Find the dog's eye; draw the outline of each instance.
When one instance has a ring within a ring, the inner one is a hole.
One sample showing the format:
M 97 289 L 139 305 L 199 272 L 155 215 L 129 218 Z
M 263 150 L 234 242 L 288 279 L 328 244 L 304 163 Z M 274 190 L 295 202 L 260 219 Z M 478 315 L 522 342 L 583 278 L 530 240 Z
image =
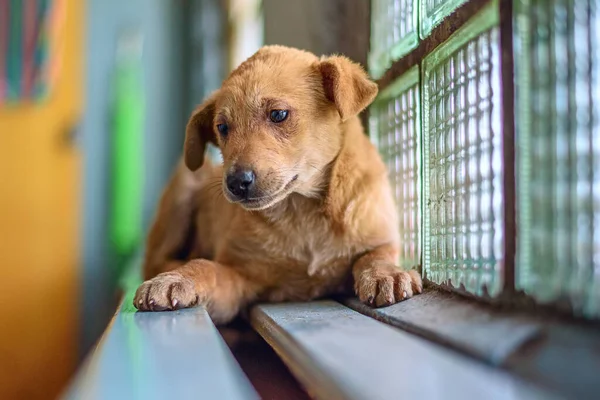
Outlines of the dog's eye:
M 217 127 L 218 132 L 222 135 L 225 136 L 228 134 L 228 128 L 227 124 L 218 124 Z
M 286 110 L 272 110 L 270 113 L 270 120 L 275 123 L 279 123 L 284 121 L 288 116 L 288 111 Z

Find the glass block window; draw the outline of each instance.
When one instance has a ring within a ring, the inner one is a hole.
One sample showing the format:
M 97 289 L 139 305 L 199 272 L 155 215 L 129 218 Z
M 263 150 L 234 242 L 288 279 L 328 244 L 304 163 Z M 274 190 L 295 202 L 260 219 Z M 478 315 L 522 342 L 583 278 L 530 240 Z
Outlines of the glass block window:
M 465 0 L 420 0 L 420 34 L 422 39 L 426 38 L 437 25 L 457 8 L 467 1 Z
M 501 115 L 499 34 L 497 8 L 490 4 L 423 61 L 423 85 L 424 209 L 425 213 L 424 232 L 424 266 L 427 279 L 438 284 L 448 284 L 477 295 L 497 295 L 503 287 L 502 265 L 503 255 L 503 219 L 502 162 L 500 120 Z
M 392 62 L 400 58 L 416 47 L 418 43 L 418 36 L 417 29 L 418 21 L 417 16 L 418 4 L 418 0 L 372 0 L 372 15 L 371 50 L 369 57 L 370 73 L 375 78 L 379 78 L 387 68 L 389 68 Z
M 390 176 L 390 180 L 398 209 L 400 239 L 400 266 L 407 268 L 411 268 L 421 264 L 420 237 L 421 232 L 420 159 L 421 155 L 420 146 L 421 139 L 420 132 L 419 104 L 420 100 L 419 87 L 419 70 L 416 66 L 383 91 L 372 107 L 370 113 L 370 122 L 373 142 L 377 145 L 387 166 Z
M 598 54 L 600 42 L 600 8 L 595 0 L 515 0 L 516 20 L 515 62 L 517 82 L 517 137 L 518 141 L 517 166 L 519 243 L 518 250 L 517 287 L 541 302 L 559 302 L 568 304 L 576 314 L 600 317 L 600 59 Z

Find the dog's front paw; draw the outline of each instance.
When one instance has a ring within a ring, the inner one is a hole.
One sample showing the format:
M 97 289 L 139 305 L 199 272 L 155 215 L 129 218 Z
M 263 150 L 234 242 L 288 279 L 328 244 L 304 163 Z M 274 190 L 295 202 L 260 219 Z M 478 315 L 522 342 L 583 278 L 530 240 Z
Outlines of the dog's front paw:
M 414 270 L 404 271 L 394 265 L 382 264 L 378 264 L 364 270 L 357 278 L 355 282 L 355 290 L 357 295 L 361 301 L 369 305 L 378 307 L 387 306 L 402 301 L 422 292 L 422 281 L 418 272 Z
M 141 311 L 160 311 L 180 309 L 195 306 L 198 302 L 199 298 L 192 281 L 177 272 L 169 272 L 158 275 L 154 278 L 142 283 L 136 292 L 133 303 L 136 308 Z

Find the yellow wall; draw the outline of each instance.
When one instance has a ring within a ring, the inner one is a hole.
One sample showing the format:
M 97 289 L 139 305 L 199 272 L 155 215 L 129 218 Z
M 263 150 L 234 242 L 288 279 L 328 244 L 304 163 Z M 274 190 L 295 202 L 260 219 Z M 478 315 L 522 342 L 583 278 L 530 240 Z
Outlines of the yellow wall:
M 54 398 L 74 370 L 77 356 L 78 278 L 78 264 L 80 201 L 80 174 L 81 162 L 79 152 L 66 138 L 66 133 L 78 122 L 82 108 L 83 72 L 82 68 L 84 0 L 67 0 L 61 73 L 49 99 L 38 105 L 0 106 L 0 270 L 2 274 L 0 293 L 0 399 L 22 398 L 27 399 Z

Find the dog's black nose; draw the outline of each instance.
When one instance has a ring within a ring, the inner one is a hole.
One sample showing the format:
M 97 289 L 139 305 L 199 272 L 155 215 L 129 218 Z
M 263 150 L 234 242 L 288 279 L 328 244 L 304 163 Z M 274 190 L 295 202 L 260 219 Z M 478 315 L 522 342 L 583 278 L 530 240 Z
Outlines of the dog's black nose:
M 248 169 L 237 169 L 232 173 L 227 176 L 226 182 L 228 189 L 232 194 L 240 199 L 246 199 L 255 181 L 255 175 L 253 171 Z

